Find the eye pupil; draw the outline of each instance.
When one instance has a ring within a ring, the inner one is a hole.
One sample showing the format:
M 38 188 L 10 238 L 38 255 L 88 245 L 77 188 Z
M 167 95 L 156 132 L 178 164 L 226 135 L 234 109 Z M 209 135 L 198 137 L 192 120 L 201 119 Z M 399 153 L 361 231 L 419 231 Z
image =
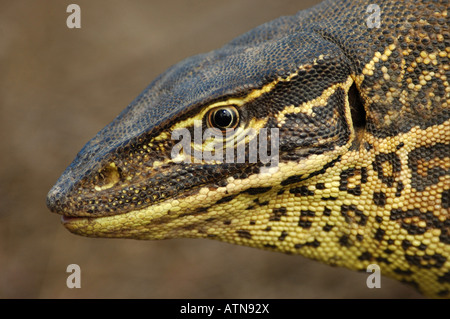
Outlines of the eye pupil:
M 210 110 L 207 114 L 206 123 L 209 128 L 214 128 L 219 130 L 223 132 L 223 133 L 227 132 L 231 129 L 236 128 L 239 124 L 239 113 L 235 106 L 231 105 L 227 106 L 221 106 Z
M 214 114 L 213 118 L 216 125 L 217 126 L 221 128 L 226 128 L 230 126 L 233 122 L 234 118 L 232 112 L 228 109 L 218 109 Z

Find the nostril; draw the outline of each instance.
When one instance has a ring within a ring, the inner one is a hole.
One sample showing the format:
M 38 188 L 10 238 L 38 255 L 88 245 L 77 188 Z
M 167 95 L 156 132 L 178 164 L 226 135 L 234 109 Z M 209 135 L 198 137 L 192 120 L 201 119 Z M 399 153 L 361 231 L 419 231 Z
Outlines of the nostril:
M 111 188 L 112 187 L 120 181 L 121 177 L 121 170 L 114 164 L 116 163 L 111 163 L 102 169 L 101 169 L 95 179 L 95 190 L 99 191 Z

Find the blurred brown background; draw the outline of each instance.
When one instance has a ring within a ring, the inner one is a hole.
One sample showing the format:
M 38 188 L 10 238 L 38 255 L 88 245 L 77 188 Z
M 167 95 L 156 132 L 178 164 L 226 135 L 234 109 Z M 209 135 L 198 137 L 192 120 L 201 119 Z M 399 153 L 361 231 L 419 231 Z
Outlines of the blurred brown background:
M 10 1 L 0 0 L 0 283 L 0 298 L 414 298 L 421 297 L 410 288 L 384 277 L 381 289 L 367 289 L 366 283 L 367 274 L 329 267 L 298 256 L 290 256 L 206 240 L 137 241 L 132 240 L 90 239 L 72 235 L 61 226 L 59 216 L 50 213 L 45 206 L 46 193 L 83 145 L 111 120 L 160 73 L 173 64 L 190 55 L 215 49 L 237 36 L 260 24 L 283 15 L 290 15 L 319 1 L 274 0 L 229 0 L 225 1 L 197 0 L 144 1 L 80 0 Z M 81 29 L 67 29 L 66 24 L 66 7 L 73 2 L 81 6 Z M 66 288 L 66 266 L 73 263 L 81 267 L 82 289 Z

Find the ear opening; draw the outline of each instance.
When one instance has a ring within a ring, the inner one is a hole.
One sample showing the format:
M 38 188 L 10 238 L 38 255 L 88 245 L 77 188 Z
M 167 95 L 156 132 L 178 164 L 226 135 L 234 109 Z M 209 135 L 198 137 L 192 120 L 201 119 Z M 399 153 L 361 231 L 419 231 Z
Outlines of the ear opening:
M 351 111 L 351 115 L 353 124 L 355 131 L 366 128 L 366 114 L 362 100 L 358 90 L 355 83 L 353 83 L 348 92 L 348 97 Z

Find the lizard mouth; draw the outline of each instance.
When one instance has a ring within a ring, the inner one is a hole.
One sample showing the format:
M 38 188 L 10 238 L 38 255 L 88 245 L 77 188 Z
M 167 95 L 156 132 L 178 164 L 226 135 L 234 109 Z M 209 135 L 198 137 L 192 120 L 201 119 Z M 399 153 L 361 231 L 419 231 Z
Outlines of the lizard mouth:
M 121 237 L 113 234 L 118 232 L 117 231 L 109 233 L 108 229 L 112 225 L 108 222 L 111 216 L 97 216 L 93 217 L 79 216 L 73 216 L 61 215 L 61 222 L 64 227 L 72 233 L 88 237 Z M 101 232 L 104 235 L 100 235 Z
M 88 225 L 90 225 L 94 224 L 96 220 L 101 218 L 100 216 L 96 217 L 91 217 L 81 216 L 77 217 L 72 216 L 62 215 L 60 220 L 62 225 L 71 232 L 77 234 L 79 233 L 78 229 L 88 227 Z
M 62 215 L 61 217 L 61 221 L 63 225 L 73 222 L 75 222 L 83 219 L 87 219 L 88 220 L 93 218 L 91 217 L 77 217 Z

